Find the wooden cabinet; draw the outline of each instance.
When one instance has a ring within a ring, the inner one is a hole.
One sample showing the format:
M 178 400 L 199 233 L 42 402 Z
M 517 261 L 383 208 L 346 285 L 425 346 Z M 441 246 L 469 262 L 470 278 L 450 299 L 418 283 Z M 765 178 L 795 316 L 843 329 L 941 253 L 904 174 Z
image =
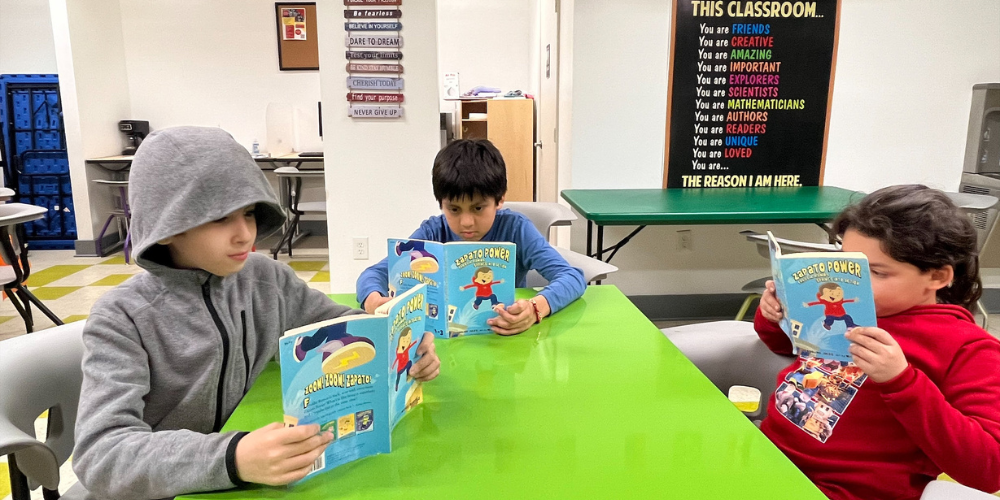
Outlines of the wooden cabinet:
M 508 189 L 506 199 L 510 201 L 534 201 L 534 182 L 535 178 L 534 157 L 534 101 L 530 99 L 488 100 L 466 100 L 457 102 L 458 114 L 456 137 L 468 139 L 488 139 L 494 144 L 503 156 L 507 172 Z

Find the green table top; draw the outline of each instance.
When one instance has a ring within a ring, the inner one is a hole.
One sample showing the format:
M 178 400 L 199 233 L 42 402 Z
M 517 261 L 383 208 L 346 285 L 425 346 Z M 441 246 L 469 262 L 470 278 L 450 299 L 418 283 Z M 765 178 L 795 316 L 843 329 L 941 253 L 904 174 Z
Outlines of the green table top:
M 811 223 L 828 221 L 853 201 L 859 200 L 864 194 L 836 187 L 825 186 L 819 187 L 775 188 L 677 189 L 572 189 L 562 191 L 561 196 L 587 219 L 601 225 L 723 224 L 744 223 Z
M 282 488 L 261 487 L 179 497 L 190 499 L 283 498 L 662 498 L 825 498 L 820 491 L 613 286 L 591 286 L 580 300 L 516 337 L 476 336 L 437 341 L 437 350 L 442 362 L 441 376 L 425 386 L 425 402 L 400 421 L 393 433 L 393 452 L 355 461 L 299 484 Z M 259 378 L 222 430 L 252 430 L 282 419 L 279 370 L 272 364 Z M 356 304 L 350 295 L 333 295 L 339 303 Z M 530 290 L 518 290 L 519 298 L 534 295 Z

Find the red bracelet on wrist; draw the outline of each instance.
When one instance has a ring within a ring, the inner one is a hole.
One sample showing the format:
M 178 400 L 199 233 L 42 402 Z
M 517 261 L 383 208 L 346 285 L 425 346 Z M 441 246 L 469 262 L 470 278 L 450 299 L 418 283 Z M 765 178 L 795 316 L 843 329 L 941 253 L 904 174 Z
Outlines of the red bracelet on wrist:
M 541 317 L 537 303 L 535 298 L 528 299 L 531 304 L 533 308 L 536 320 L 536 323 L 540 323 L 542 318 Z

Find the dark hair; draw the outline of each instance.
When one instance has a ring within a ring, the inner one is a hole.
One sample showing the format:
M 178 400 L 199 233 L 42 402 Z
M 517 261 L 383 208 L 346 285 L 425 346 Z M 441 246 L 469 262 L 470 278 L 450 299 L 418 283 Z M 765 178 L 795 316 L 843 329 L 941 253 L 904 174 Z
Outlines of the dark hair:
M 481 274 L 492 272 L 492 269 L 488 266 L 483 266 L 478 268 L 477 268 L 474 273 L 474 278 L 479 276 Z
M 843 288 L 839 285 L 831 282 L 820 284 L 819 291 L 820 294 L 828 290 L 832 290 L 841 289 Z
M 451 142 L 435 156 L 432 172 L 432 182 L 434 195 L 439 204 L 446 198 L 452 200 L 467 198 L 471 199 L 478 195 L 500 202 L 507 190 L 507 181 L 505 164 L 501 154 L 490 141 L 483 139 L 466 140 L 462 139 Z
M 842 237 L 848 228 L 856 230 L 865 236 L 879 240 L 882 250 L 895 260 L 912 264 L 922 272 L 951 265 L 954 271 L 954 280 L 950 285 L 937 290 L 937 298 L 941 303 L 955 304 L 971 310 L 982 295 L 982 283 L 979 273 L 979 259 L 976 231 L 969 218 L 955 206 L 943 192 L 920 185 L 901 185 L 880 189 L 866 196 L 859 202 L 846 208 L 835 220 L 832 230 Z

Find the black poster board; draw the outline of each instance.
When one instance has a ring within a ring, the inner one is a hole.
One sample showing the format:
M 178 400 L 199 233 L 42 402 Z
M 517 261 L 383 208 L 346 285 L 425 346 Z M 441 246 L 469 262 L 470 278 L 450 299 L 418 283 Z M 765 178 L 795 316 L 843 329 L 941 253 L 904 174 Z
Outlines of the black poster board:
M 701 1 L 673 0 L 673 10 L 664 174 L 664 188 L 684 188 L 814 186 L 822 184 L 830 106 L 833 87 L 839 20 L 839 0 L 818 0 L 814 2 L 768 1 Z

